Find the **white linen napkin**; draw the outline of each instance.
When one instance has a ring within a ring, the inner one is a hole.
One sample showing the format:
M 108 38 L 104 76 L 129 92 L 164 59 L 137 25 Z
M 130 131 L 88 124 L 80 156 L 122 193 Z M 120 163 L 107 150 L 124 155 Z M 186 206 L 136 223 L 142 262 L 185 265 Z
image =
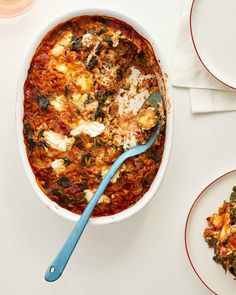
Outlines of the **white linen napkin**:
M 172 80 L 173 86 L 180 87 L 184 87 L 189 89 L 191 101 L 192 112 L 195 113 L 229 111 L 236 110 L 236 92 L 220 83 L 212 76 L 206 70 L 199 60 L 195 51 L 192 43 L 189 25 L 189 18 L 192 0 L 186 0 L 176 44 L 173 55 L 172 64 Z

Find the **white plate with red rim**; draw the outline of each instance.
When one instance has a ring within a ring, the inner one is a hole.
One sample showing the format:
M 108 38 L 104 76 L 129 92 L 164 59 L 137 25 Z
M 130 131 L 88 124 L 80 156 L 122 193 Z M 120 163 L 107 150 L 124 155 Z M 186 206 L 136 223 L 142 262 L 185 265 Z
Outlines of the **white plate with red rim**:
M 213 261 L 214 251 L 209 248 L 203 237 L 204 230 L 207 226 L 206 218 L 210 216 L 214 213 L 217 213 L 219 206 L 223 204 L 224 200 L 229 200 L 232 189 L 236 184 L 236 170 L 233 170 L 221 176 L 208 185 L 199 195 L 193 204 L 188 215 L 185 228 L 185 246 L 188 258 L 193 269 L 196 274 L 201 281 L 213 294 L 228 295 L 236 294 L 236 281 L 230 272 L 225 273 L 221 265 L 217 264 Z
M 208 71 L 218 80 L 227 86 L 236 89 L 236 40 L 234 32 L 236 25 L 236 0 L 193 0 L 190 16 L 190 28 L 193 44 L 197 54 L 200 60 Z

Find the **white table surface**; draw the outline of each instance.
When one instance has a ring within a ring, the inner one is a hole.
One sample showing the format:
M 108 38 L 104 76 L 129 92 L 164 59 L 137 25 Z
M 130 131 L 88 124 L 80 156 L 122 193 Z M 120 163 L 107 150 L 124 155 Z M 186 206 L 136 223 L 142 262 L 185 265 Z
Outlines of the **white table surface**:
M 133 1 L 121 0 L 117 1 L 93 0 L 38 0 L 36 4 L 30 11 L 19 17 L 11 19 L 0 19 L 0 69 L 1 73 L 0 86 L 1 107 L 0 112 L 0 131 L 1 137 L 0 152 L 1 156 L 0 175 L 0 222 L 1 226 L 0 253 L 0 294 L 9 295 L 62 295 L 69 294 L 96 295 L 121 294 L 126 295 L 187 294 L 196 295 L 209 293 L 193 272 L 186 257 L 183 240 L 185 220 L 190 207 L 199 192 L 214 178 L 236 166 L 236 137 L 235 132 L 236 116 L 235 112 L 195 115 L 191 113 L 188 92 L 183 89 L 175 89 L 173 95 L 175 110 L 173 147 L 170 162 L 163 182 L 153 201 L 138 214 L 126 221 L 106 226 L 88 226 L 63 276 L 56 283 L 47 283 L 44 279 L 44 272 L 72 228 L 73 223 L 63 219 L 47 209 L 36 196 L 25 175 L 17 147 L 14 115 L 16 87 L 21 64 L 24 56 L 31 43 L 31 39 L 51 20 L 59 15 L 76 8 L 95 7 L 110 8 L 124 13 L 132 17 L 142 24 L 154 35 L 169 65 L 176 38 L 184 0 L 157 0 Z

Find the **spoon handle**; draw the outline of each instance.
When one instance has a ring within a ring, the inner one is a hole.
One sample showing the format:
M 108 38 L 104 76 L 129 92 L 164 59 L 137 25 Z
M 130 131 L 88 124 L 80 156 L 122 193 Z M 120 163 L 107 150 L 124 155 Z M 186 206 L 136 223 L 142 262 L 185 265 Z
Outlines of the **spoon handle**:
M 93 210 L 110 181 L 121 165 L 127 157 L 125 154 L 122 154 L 113 164 L 110 169 L 107 173 L 94 194 L 80 218 L 65 243 L 56 257 L 52 263 L 48 268 L 45 274 L 45 281 L 51 282 L 57 280 L 62 274 L 76 246 L 91 215 Z

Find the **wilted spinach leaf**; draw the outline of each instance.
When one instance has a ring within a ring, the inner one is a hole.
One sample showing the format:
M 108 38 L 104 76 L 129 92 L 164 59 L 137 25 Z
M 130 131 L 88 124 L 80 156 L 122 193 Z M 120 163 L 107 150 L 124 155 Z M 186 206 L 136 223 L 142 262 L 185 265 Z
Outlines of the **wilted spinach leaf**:
M 47 144 L 45 140 L 42 140 L 38 142 L 38 147 L 42 149 L 45 149 L 43 148 L 47 147 Z
M 34 140 L 33 139 L 34 132 L 32 128 L 31 128 L 29 123 L 25 123 L 24 126 L 24 135 L 30 151 L 34 151 L 32 150 L 35 148 L 35 144 L 36 145 Z
M 89 186 L 85 183 L 79 183 L 78 185 L 81 189 L 82 190 L 88 189 Z
M 95 32 L 96 31 L 94 27 L 93 27 L 89 29 L 88 30 L 87 32 L 93 35 Z
M 94 54 L 90 59 L 87 66 L 89 70 L 90 69 L 91 71 L 92 68 L 98 64 L 98 60 L 96 56 Z
M 83 166 L 87 166 L 87 165 L 90 161 L 89 160 L 91 159 L 92 155 L 91 153 L 86 153 L 88 154 L 83 154 L 81 157 L 81 163 Z
M 87 98 L 84 102 L 84 104 L 85 106 L 95 101 L 94 100 L 94 99 L 89 93 Z
M 70 187 L 71 186 L 71 182 L 70 181 L 67 177 L 64 176 L 60 178 L 57 182 L 60 186 L 65 187 Z
M 47 109 L 49 105 L 49 100 L 46 96 L 42 96 L 42 95 L 38 93 L 37 96 L 37 101 L 39 105 L 40 109 L 44 111 L 47 110 Z
M 232 192 L 230 198 L 230 202 L 235 203 L 236 203 L 236 192 Z
M 43 134 L 45 130 L 43 129 L 41 129 L 38 134 L 38 138 L 42 137 Z
M 82 139 L 78 136 L 75 138 L 75 142 L 74 145 L 78 148 L 82 150 L 83 148 L 84 150 L 84 144 Z
M 101 50 L 103 46 L 101 42 L 97 45 L 95 52 L 96 55 L 99 55 L 101 52 Z
M 55 189 L 52 189 L 51 192 L 53 195 L 61 197 L 59 196 L 62 196 L 62 193 L 59 191 Z
M 102 109 L 100 104 L 97 108 L 97 109 L 95 113 L 95 120 L 99 118 L 103 118 L 104 116 L 103 110 Z
M 98 101 L 101 108 L 102 107 L 105 105 L 108 95 L 109 97 L 112 93 L 112 91 L 108 90 L 106 90 L 102 93 L 95 93 L 95 97 Z
M 98 37 L 99 36 L 103 34 L 107 31 L 106 28 L 101 28 L 97 33 Z
M 122 75 L 123 75 L 122 69 L 118 69 L 116 73 L 116 77 L 119 79 L 122 79 Z
M 68 157 L 64 157 L 63 160 L 63 161 L 66 167 L 67 166 L 71 163 L 71 162 L 69 158 Z
M 65 87 L 64 94 L 66 97 L 70 96 L 70 90 L 69 85 L 66 85 Z
M 232 262 L 232 265 L 235 273 L 236 275 L 236 257 L 235 257 Z
M 112 47 L 113 43 L 110 36 L 108 35 L 106 36 L 105 36 L 103 40 L 105 41 L 103 42 L 105 42 L 110 46 Z
M 83 46 L 82 41 L 80 37 L 74 35 L 71 40 L 71 50 L 76 51 Z

